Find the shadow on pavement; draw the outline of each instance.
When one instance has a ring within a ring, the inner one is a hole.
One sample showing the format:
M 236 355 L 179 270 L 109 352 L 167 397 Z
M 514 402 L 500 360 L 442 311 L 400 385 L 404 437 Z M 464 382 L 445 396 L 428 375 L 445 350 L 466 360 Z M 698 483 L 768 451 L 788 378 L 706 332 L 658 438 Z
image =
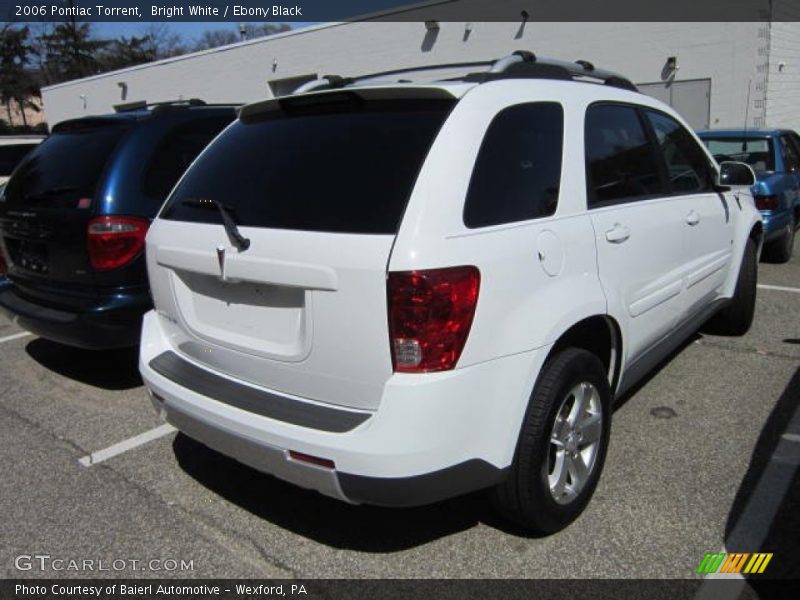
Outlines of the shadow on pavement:
M 120 391 L 134 388 L 143 385 L 138 370 L 138 348 L 100 351 L 84 350 L 71 347 L 38 337 L 27 344 L 25 350 L 30 357 L 45 368 L 75 381 L 108 390 Z
M 773 553 L 773 557 L 763 574 L 745 576 L 749 585 L 763 598 L 776 597 L 775 579 L 800 579 L 800 472 L 797 467 L 800 463 L 800 369 L 798 369 L 774 407 L 763 428 L 752 454 L 750 464 L 736 495 L 726 524 L 725 545 L 728 552 L 756 552 Z M 759 402 L 765 399 L 754 397 L 752 402 Z
M 259 472 L 204 446 L 180 433 L 172 444 L 179 464 L 184 471 L 210 490 L 260 518 L 315 541 L 336 548 L 376 553 L 390 553 L 417 546 L 470 528 L 490 519 L 492 509 L 484 493 L 477 493 L 421 508 L 401 509 L 351 505 L 296 486 Z

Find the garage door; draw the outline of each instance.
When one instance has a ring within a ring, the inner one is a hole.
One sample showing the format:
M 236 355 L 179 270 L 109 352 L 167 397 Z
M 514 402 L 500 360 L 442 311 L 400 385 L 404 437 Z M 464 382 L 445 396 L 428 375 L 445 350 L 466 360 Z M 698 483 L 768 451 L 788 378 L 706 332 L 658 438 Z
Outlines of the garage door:
M 710 105 L 711 79 L 700 79 L 696 80 L 674 81 L 668 83 L 662 82 L 638 84 L 637 86 L 641 92 L 662 101 L 671 106 L 695 129 L 708 129 L 710 121 Z

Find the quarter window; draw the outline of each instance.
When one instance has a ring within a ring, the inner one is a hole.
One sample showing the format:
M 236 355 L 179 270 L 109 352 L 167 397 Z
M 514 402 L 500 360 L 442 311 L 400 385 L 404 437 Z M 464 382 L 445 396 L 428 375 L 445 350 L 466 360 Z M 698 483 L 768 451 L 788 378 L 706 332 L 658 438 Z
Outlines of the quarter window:
M 636 109 L 630 106 L 614 105 L 596 105 L 589 108 L 586 115 L 585 132 L 588 196 L 589 207 L 633 200 L 663 193 L 663 187 L 653 147 L 649 142 Z
M 661 153 L 665 161 L 670 191 L 674 193 L 687 193 L 707 191 L 711 189 L 711 177 L 709 171 L 709 162 L 706 155 L 692 137 L 690 133 L 675 120 L 664 114 L 646 110 L 647 117 L 653 129 Z
M 532 103 L 510 107 L 499 113 L 489 127 L 477 157 L 464 208 L 464 222 L 468 229 L 522 221 L 552 215 L 557 207 L 562 164 L 563 110 L 559 103 Z

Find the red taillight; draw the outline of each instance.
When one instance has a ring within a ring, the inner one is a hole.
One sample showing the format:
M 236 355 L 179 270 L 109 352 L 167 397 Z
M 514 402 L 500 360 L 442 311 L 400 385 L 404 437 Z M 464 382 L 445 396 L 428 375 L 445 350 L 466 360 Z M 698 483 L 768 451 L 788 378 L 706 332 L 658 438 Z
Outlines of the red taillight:
M 146 220 L 138 218 L 114 216 L 92 218 L 88 226 L 88 252 L 92 268 L 98 271 L 110 270 L 121 267 L 129 263 L 140 254 L 144 246 L 145 237 L 150 223 Z
M 479 293 L 480 273 L 473 265 L 432 270 L 389 273 L 388 280 L 389 325 L 392 356 L 395 371 L 416 373 L 449 370 L 454 368 L 461 354 L 471 327 Z
M 762 195 L 758 195 L 754 197 L 756 207 L 760 210 L 777 210 L 779 207 L 779 201 L 777 196 L 773 195 L 764 196 Z

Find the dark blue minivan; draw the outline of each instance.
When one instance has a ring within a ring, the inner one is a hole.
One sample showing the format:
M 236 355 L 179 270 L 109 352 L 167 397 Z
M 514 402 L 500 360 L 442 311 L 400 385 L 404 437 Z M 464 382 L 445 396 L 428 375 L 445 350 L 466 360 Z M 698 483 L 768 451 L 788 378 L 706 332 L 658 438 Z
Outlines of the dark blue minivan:
M 235 105 L 210 105 L 195 100 L 180 102 L 127 107 L 113 114 L 65 121 L 53 127 L 52 134 L 17 166 L 0 199 L 0 238 L 8 269 L 0 288 L 0 309 L 24 328 L 40 336 L 72 346 L 93 349 L 119 348 L 138 345 L 142 316 L 151 306 L 143 249 L 148 226 L 168 194 L 188 166 L 213 138 L 235 118 Z

